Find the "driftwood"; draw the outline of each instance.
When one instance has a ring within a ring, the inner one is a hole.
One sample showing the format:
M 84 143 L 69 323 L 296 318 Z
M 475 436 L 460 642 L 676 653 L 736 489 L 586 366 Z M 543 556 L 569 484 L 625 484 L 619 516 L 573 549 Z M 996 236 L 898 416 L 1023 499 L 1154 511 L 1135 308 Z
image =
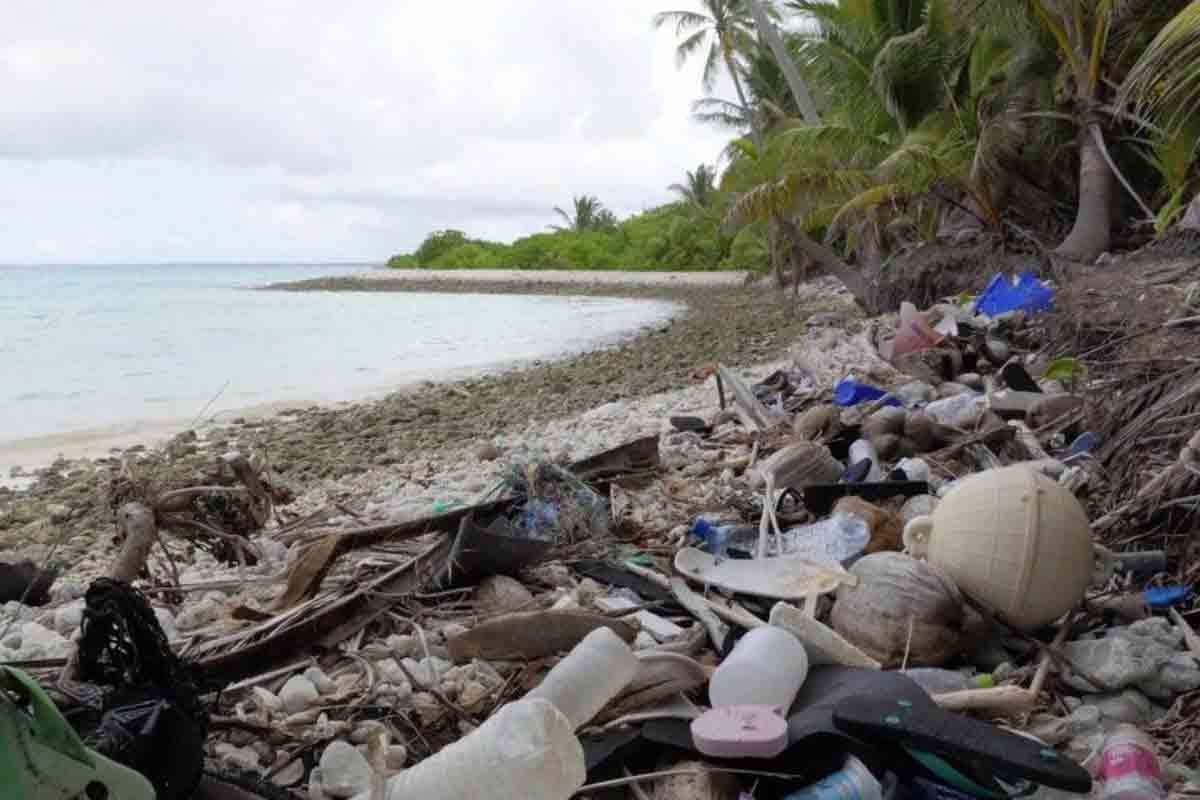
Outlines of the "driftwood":
M 114 580 L 131 583 L 139 576 L 144 568 L 151 549 L 158 539 L 158 531 L 154 512 L 150 507 L 138 502 L 128 502 L 117 511 L 117 526 L 124 538 L 122 548 L 109 569 L 109 577 Z
M 537 611 L 511 614 L 481 623 L 470 630 L 449 640 L 447 645 L 451 658 L 457 662 L 478 658 L 489 660 L 531 660 L 570 650 L 591 632 L 601 627 L 607 627 L 629 644 L 636 638 L 637 629 L 628 623 L 597 614 L 571 611 Z
M 198 648 L 200 667 L 208 678 L 222 682 L 238 681 L 268 671 L 281 661 L 292 659 L 312 646 L 331 648 L 363 629 L 394 605 L 397 597 L 417 591 L 443 565 L 450 551 L 451 541 L 443 537 L 414 558 L 382 575 L 356 591 L 338 598 L 311 614 L 294 614 L 291 618 L 280 620 L 281 614 L 248 633 L 261 633 L 263 637 L 249 645 L 225 653 L 211 653 L 214 643 Z

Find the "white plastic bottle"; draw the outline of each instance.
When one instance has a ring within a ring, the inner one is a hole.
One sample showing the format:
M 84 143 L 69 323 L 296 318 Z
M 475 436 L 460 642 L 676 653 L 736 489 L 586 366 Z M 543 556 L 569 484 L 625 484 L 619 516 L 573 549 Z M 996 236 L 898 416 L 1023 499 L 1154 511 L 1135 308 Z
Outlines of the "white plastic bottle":
M 779 709 L 779 713 L 786 715 L 808 673 L 809 665 L 806 651 L 800 641 L 788 631 L 774 626 L 763 626 L 751 630 L 740 639 L 734 649 L 715 671 L 709 685 L 709 696 L 713 706 L 763 706 Z
M 1098 796 L 1100 800 L 1162 800 L 1166 795 L 1161 767 L 1149 736 L 1133 725 L 1121 724 L 1105 739 L 1100 756 L 1099 773 L 1102 785 Z
M 882 800 L 882 785 L 862 762 L 852 755 L 849 755 L 843 768 L 812 785 L 786 795 L 784 800 Z
M 601 627 L 589 634 L 561 661 L 549 672 L 538 687 L 528 693 L 527 698 L 540 697 L 550 702 L 566 716 L 576 730 L 592 719 L 600 710 L 626 687 L 636 674 L 639 664 L 637 657 L 625 642 L 609 628 Z
M 387 781 L 386 800 L 413 800 L 420 798 L 443 800 L 476 800 L 482 796 L 493 800 L 568 800 L 586 781 L 586 766 L 582 747 L 569 720 L 547 700 L 523 698 L 502 708 L 486 720 L 478 729 L 412 768 L 402 771 Z
M 849 448 L 848 464 L 855 464 L 863 460 L 870 460 L 871 466 L 865 481 L 872 483 L 882 481 L 884 476 L 880 462 L 880 458 L 873 444 L 868 439 L 857 439 Z

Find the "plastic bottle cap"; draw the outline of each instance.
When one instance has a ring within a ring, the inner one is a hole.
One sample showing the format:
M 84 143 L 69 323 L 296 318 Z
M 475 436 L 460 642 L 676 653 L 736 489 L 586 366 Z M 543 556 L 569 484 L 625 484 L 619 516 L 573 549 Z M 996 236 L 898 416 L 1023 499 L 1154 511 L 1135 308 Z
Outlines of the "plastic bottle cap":
M 786 721 L 777 709 L 769 706 L 738 705 L 718 707 L 710 710 L 692 722 L 691 731 L 697 749 L 704 755 L 721 758 L 749 757 L 754 758 L 771 758 L 783 752 L 788 743 L 788 730 Z

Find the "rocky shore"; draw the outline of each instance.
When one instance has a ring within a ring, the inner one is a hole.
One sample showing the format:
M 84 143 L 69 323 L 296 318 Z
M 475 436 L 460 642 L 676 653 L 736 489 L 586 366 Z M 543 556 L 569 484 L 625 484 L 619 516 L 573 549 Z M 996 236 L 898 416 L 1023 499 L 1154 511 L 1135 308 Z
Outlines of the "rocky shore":
M 851 319 L 856 315 L 838 284 L 824 281 L 806 286 L 797 300 L 762 287 L 624 286 L 535 282 L 401 281 L 370 279 L 325 279 L 278 287 L 299 290 L 553 293 L 663 299 L 684 303 L 688 309 L 674 320 L 613 346 L 556 361 L 445 384 L 429 383 L 373 401 L 330 407 L 296 407 L 266 419 L 242 419 L 183 432 L 159 449 L 145 442 L 94 460 L 61 461 L 35 472 L 27 490 L 0 489 L 0 561 L 42 557 L 57 543 L 55 559 L 71 566 L 64 578 L 84 582 L 100 572 L 111 551 L 112 511 L 105 502 L 107 486 L 123 462 L 133 469 L 175 477 L 201 473 L 219 455 L 232 447 L 260 454 L 300 497 L 293 509 L 314 511 L 333 502 L 364 514 L 423 513 L 439 502 L 468 502 L 488 488 L 505 455 L 514 451 L 582 457 L 639 435 L 658 431 L 665 422 L 664 408 L 689 401 L 710 402 L 713 388 L 704 371 L 717 362 L 746 367 L 778 360 L 811 323 Z

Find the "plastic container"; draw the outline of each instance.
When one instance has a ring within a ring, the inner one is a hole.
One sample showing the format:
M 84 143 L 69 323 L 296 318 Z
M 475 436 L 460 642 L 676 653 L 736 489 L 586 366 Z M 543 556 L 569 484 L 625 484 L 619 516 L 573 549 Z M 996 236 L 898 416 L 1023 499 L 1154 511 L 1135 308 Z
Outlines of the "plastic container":
M 809 525 L 790 528 L 783 531 L 780 538 L 782 553 L 768 551 L 768 556 L 795 555 L 820 563 L 844 562 L 861 553 L 870 541 L 871 531 L 867 522 L 858 517 L 843 513 L 836 513 L 826 519 Z M 733 554 L 752 557 L 756 552 L 760 534 L 757 526 L 729 525 L 716 526 L 704 520 L 697 520 L 692 527 L 692 534 L 706 541 L 704 548 L 719 561 Z M 773 546 L 774 537 L 770 537 L 769 546 Z
M 1160 800 L 1166 796 L 1162 770 L 1150 738 L 1136 727 L 1122 723 L 1105 739 L 1100 755 L 1097 771 L 1102 784 L 1097 795 L 1100 800 Z
M 550 702 L 571 721 L 573 729 L 578 729 L 589 721 L 630 683 L 638 669 L 639 661 L 627 644 L 609 628 L 601 627 L 588 634 L 574 649 L 547 674 L 540 685 L 527 694 L 529 698 L 542 698 Z
M 851 754 L 847 759 L 843 768 L 812 785 L 786 795 L 784 800 L 882 800 L 882 785 L 862 762 Z
M 804 646 L 794 635 L 784 629 L 768 625 L 753 629 L 740 639 L 732 651 L 714 672 L 708 689 L 712 706 L 760 706 L 778 710 L 779 714 L 786 714 L 808 674 L 809 664 Z
M 1032 272 L 1024 271 L 1014 280 L 1002 274 L 996 274 L 978 298 L 975 307 L 977 312 L 993 317 L 1010 311 L 1021 310 L 1032 314 L 1050 310 L 1054 307 L 1055 290 L 1038 280 Z
M 983 674 L 969 677 L 958 671 L 931 667 L 929 668 L 915 668 L 906 670 L 902 673 L 919 685 L 930 695 L 942 694 L 973 689 L 990 688 L 996 684 L 990 674 Z
M 918 311 L 915 305 L 909 302 L 904 302 L 901 306 L 899 323 L 892 345 L 892 357 L 935 347 L 939 345 L 945 338 L 942 334 L 930 327 L 924 316 Z
M 978 423 L 986 408 L 986 399 L 984 395 L 968 392 L 932 402 L 925 406 L 924 412 L 940 424 L 962 429 L 972 428 Z
M 720 559 L 728 558 L 730 547 L 753 555 L 757 546 L 759 531 L 757 526 L 729 524 L 720 525 L 712 523 L 700 517 L 692 525 L 690 531 L 691 535 L 702 540 L 704 544 L 703 549 Z
M 491 800 L 568 800 L 586 781 L 586 766 L 582 747 L 568 718 L 543 698 L 525 698 L 501 708 L 473 732 L 417 765 L 394 776 L 387 781 L 386 800 L 411 800 L 416 797 L 443 800 L 473 800 L 484 795 Z
M 858 439 L 849 447 L 849 463 L 853 464 L 868 459 L 871 463 L 871 467 L 864 482 L 876 483 L 882 481 L 884 476 L 880 464 L 880 458 L 873 444 L 868 439 Z

